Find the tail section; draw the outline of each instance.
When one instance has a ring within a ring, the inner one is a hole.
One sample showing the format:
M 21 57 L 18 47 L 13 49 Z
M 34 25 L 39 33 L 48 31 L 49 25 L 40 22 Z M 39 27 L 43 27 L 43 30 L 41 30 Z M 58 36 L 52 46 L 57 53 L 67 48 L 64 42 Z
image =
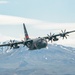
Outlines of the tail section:
M 23 25 L 25 37 L 24 39 L 27 40 L 29 39 L 28 33 L 24 23 L 23 24 Z

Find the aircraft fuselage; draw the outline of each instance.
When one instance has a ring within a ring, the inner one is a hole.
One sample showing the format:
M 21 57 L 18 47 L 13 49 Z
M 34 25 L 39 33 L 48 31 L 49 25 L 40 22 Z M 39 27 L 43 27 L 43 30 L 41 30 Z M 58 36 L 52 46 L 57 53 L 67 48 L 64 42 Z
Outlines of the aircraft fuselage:
M 31 42 L 27 42 L 26 46 L 31 50 L 44 48 L 47 46 L 47 40 L 43 38 L 39 38 L 41 37 L 34 39 L 33 38 Z

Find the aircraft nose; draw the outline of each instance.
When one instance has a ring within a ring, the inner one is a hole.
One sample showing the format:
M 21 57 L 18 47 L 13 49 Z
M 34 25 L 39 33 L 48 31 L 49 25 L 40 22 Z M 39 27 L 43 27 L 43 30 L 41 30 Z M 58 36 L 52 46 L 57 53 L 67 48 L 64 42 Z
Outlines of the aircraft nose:
M 47 47 L 45 46 L 47 46 L 47 42 L 45 41 L 43 41 L 43 46 Z

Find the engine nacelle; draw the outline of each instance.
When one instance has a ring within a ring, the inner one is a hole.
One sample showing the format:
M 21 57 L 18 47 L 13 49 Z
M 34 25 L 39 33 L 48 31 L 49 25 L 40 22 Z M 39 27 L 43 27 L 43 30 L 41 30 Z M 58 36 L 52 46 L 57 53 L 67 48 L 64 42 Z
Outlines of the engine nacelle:
M 12 45 L 14 44 L 10 44 L 10 48 L 16 49 L 20 47 L 16 44 Z
M 58 41 L 59 39 L 58 38 L 54 38 L 53 41 Z

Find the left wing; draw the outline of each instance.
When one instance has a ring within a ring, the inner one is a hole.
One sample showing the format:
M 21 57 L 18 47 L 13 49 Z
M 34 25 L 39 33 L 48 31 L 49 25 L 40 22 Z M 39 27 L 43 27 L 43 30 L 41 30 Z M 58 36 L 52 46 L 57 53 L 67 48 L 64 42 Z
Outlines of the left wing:
M 19 44 L 23 44 L 23 42 L 14 42 L 16 43 L 12 42 L 14 43 L 9 43 L 0 45 L 0 47 L 3 46 L 9 46 Z
M 67 40 L 67 36 L 70 36 L 67 34 L 74 32 L 75 32 L 75 30 L 66 32 L 66 30 L 62 31 L 64 30 L 61 30 L 62 33 L 56 34 L 57 35 L 53 34 L 52 36 L 50 32 L 50 35 L 46 34 L 49 35 L 43 38 L 47 39 L 52 42 L 53 41 L 58 41 L 60 39 L 56 38 L 59 36 L 64 38 L 62 39 L 66 38 Z
M 8 42 L 7 44 L 1 44 L 0 47 L 6 46 L 10 46 L 10 48 L 15 47 L 13 48 L 18 48 L 18 44 L 23 44 L 25 46 L 28 42 L 32 42 L 32 40 L 30 39 L 26 41 L 12 42 Z
M 7 42 L 9 43 L 0 45 L 0 47 L 7 46 L 9 46 L 11 48 L 19 48 L 18 44 L 23 44 L 23 42 L 9 42 L 11 43 Z

